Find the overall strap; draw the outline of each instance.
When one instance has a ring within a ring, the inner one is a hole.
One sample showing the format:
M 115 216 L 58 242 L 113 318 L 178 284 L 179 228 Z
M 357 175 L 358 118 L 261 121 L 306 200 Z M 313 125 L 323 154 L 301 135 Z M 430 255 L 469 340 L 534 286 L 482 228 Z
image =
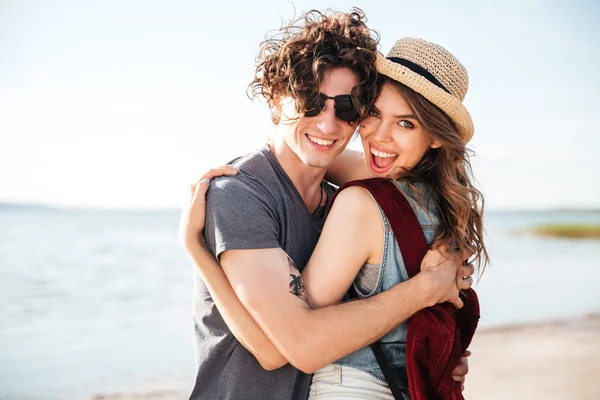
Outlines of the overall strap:
M 383 178 L 374 178 L 349 182 L 341 186 L 329 203 L 328 212 L 337 194 L 346 187 L 353 186 L 360 186 L 369 191 L 381 208 L 388 219 L 400 248 L 409 278 L 419 273 L 421 261 L 428 249 L 427 243 L 420 224 L 413 210 L 408 201 L 393 182 Z M 407 387 L 406 369 L 404 369 L 399 376 L 391 369 L 379 342 L 373 342 L 371 347 L 395 400 L 404 400 L 403 387 Z M 349 294 L 352 299 L 359 298 L 353 285 L 349 289 Z
M 389 364 L 379 341 L 375 341 L 370 346 L 381 369 L 387 383 L 392 393 L 395 400 L 405 400 L 404 392 L 408 387 L 408 379 L 405 368 L 398 374 L 393 371 Z M 356 290 L 352 284 L 348 292 L 351 299 L 359 299 Z
M 395 184 L 389 180 L 384 178 L 372 178 L 370 179 L 352 181 L 342 185 L 333 197 L 329 205 L 330 208 L 336 195 L 341 192 L 344 188 L 351 186 L 359 186 L 368 190 L 380 206 L 389 221 L 391 227 L 401 251 L 402 256 L 409 278 L 413 277 L 419 273 L 421 262 L 428 250 L 428 245 L 420 224 L 410 204 L 406 198 Z

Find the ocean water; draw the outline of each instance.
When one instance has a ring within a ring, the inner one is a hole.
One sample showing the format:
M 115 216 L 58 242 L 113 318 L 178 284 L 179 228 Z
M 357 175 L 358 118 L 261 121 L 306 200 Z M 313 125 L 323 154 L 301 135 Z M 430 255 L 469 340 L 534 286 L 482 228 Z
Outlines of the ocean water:
M 193 341 L 191 319 L 191 265 L 177 243 L 178 212 L 87 211 L 0 207 L 0 399 L 82 399 L 91 395 L 121 391 L 142 392 L 153 390 L 190 390 L 194 379 Z M 495 213 L 487 213 L 485 222 L 492 263 L 476 286 L 482 306 L 481 328 L 564 317 L 600 311 L 600 241 L 552 239 L 516 235 L 511 232 L 539 223 L 564 222 L 600 223 L 600 213 L 580 212 Z

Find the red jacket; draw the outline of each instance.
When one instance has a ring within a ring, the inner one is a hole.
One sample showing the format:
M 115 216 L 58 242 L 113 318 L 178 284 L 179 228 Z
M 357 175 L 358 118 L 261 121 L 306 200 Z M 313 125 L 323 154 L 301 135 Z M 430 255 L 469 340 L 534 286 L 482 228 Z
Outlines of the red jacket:
M 461 383 L 452 380 L 452 372 L 469 345 L 476 329 L 480 315 L 478 299 L 474 290 L 469 289 L 460 294 L 465 306 L 459 310 L 449 303 L 439 304 L 422 310 L 414 315 L 409 322 L 406 343 L 406 364 L 411 400 L 462 400 Z M 400 248 L 409 279 L 419 273 L 421 261 L 428 250 L 428 246 L 420 224 L 410 204 L 393 182 L 383 178 L 375 178 L 350 182 L 339 188 L 338 192 L 349 186 L 360 186 L 368 190 L 378 202 L 389 221 Z

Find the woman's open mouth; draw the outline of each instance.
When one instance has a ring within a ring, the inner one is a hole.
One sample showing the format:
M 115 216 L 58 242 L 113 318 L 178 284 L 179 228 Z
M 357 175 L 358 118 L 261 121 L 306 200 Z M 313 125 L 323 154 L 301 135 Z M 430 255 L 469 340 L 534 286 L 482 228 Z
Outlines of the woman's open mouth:
M 370 161 L 369 163 L 371 170 L 377 174 L 383 174 L 387 172 L 394 163 L 398 156 L 398 154 L 376 148 L 370 145 Z

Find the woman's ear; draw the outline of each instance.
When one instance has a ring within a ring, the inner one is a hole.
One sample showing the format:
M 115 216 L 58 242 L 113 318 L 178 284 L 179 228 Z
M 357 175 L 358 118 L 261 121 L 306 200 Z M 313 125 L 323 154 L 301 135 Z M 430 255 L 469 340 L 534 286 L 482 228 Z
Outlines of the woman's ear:
M 439 148 L 443 145 L 440 142 L 435 139 L 432 139 L 432 144 L 431 142 L 430 148 L 435 149 Z

